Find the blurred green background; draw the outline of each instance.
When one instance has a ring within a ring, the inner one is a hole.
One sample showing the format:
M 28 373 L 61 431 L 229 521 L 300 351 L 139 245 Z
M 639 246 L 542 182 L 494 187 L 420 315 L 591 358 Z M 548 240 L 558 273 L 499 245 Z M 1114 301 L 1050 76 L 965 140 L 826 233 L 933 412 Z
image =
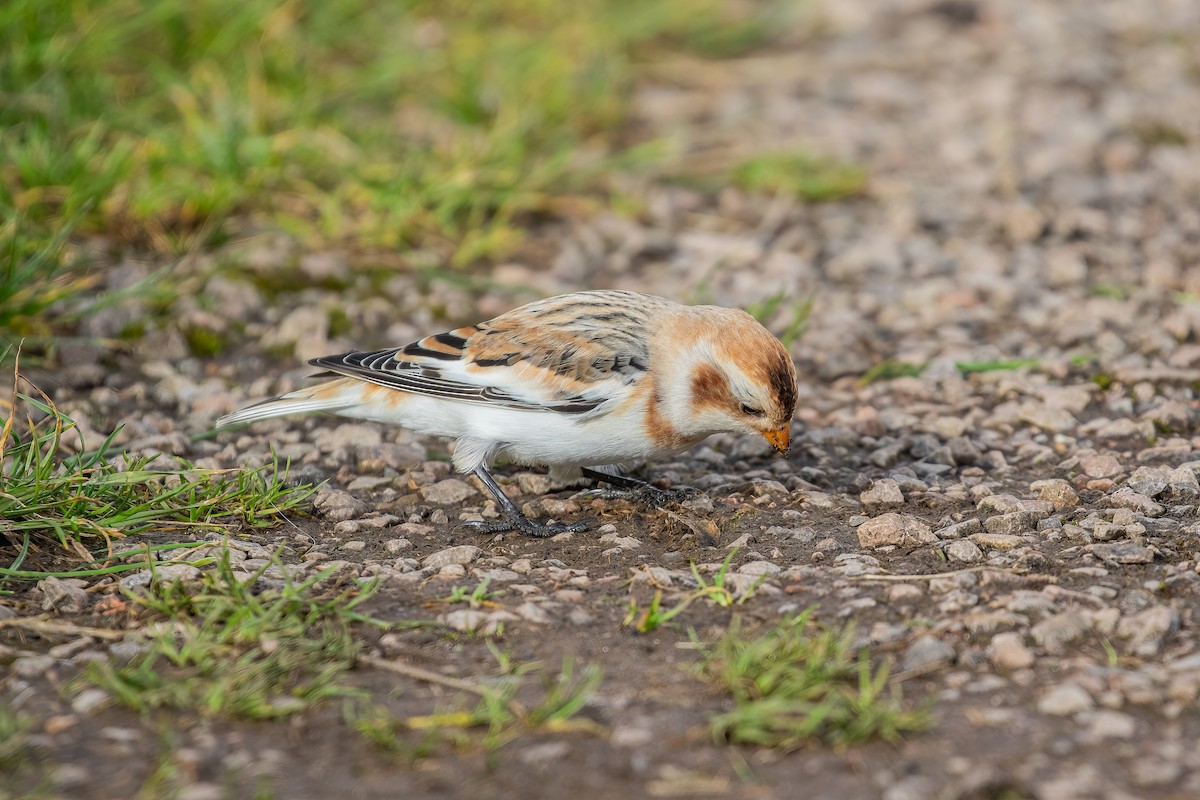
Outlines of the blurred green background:
M 520 242 L 524 221 L 565 208 L 636 207 L 637 198 L 622 198 L 613 174 L 662 168 L 672 151 L 659 135 L 629 125 L 631 88 L 643 71 L 670 54 L 717 60 L 770 44 L 773 31 L 803 6 L 797 2 L 731 3 L 706 0 L 559 2 L 552 0 L 485 0 L 429 2 L 230 0 L 13 0 L 0 6 L 0 253 L 0 329 L 7 339 L 52 336 L 64 298 L 86 296 L 94 281 L 86 254 L 104 250 L 167 258 L 210 248 L 248 232 L 280 229 L 308 248 L 421 249 L 460 269 L 502 256 Z M 855 193 L 863 182 L 858 170 L 787 156 L 782 162 L 733 164 L 724 177 L 752 188 L 791 191 L 815 201 Z

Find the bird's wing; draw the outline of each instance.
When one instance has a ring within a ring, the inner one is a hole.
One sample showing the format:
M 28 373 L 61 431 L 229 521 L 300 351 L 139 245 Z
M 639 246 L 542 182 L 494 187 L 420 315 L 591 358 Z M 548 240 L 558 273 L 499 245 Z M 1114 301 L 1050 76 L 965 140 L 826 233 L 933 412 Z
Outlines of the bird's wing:
M 352 352 L 315 359 L 308 363 L 338 374 L 413 393 L 461 401 L 570 414 L 602 413 L 649 369 L 648 339 L 655 315 L 671 305 L 669 301 L 628 292 L 604 291 L 569 294 L 523 306 L 479 325 L 428 336 L 403 347 L 369 352 Z

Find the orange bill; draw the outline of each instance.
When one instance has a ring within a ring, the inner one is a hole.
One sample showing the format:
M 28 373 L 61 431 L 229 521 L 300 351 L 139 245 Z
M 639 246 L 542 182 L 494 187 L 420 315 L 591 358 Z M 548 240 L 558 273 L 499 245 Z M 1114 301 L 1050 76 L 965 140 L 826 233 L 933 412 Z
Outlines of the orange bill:
M 778 451 L 786 456 L 788 454 L 790 443 L 790 426 L 786 426 L 777 430 L 769 431 L 763 433 L 764 438 Z

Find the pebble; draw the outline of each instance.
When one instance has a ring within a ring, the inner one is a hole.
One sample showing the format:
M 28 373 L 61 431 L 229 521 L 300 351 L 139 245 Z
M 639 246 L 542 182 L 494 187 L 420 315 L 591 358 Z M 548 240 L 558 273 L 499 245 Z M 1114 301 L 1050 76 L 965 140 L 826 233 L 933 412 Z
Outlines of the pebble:
M 75 614 L 83 612 L 90 603 L 90 596 L 81 585 L 82 581 L 74 580 L 66 580 L 55 577 L 47 577 L 37 583 L 37 588 L 42 592 L 42 609 L 46 611 L 55 611 L 60 613 Z
M 952 647 L 936 637 L 927 635 L 919 637 L 908 646 L 901 660 L 902 669 L 906 671 L 919 669 L 923 670 L 949 664 L 953 661 L 955 653 Z
M 1038 700 L 1037 707 L 1038 711 L 1044 714 L 1055 716 L 1068 716 L 1093 709 L 1095 705 L 1093 698 L 1084 688 L 1075 683 L 1065 682 L 1052 687 Z
M 1062 655 L 1070 645 L 1082 638 L 1091 630 L 1092 622 L 1086 615 L 1076 610 L 1068 610 L 1047 618 L 1032 627 L 1030 633 L 1036 643 L 1052 655 Z
M 156 579 L 161 585 L 180 581 L 184 582 L 198 580 L 201 574 L 201 570 L 191 564 L 181 563 L 158 566 L 153 569 L 138 570 L 126 576 L 119 581 L 120 586 L 127 589 L 132 589 L 148 586 Z
M 882 509 L 893 508 L 904 505 L 905 498 L 896 480 L 889 478 L 883 478 L 873 482 L 871 486 L 860 494 L 860 503 L 869 511 L 876 511 Z
M 449 565 L 466 565 L 476 560 L 482 552 L 480 547 L 472 545 L 457 545 L 434 552 L 421 560 L 421 565 L 427 569 L 440 569 Z
M 1124 470 L 1120 462 L 1116 457 L 1106 454 L 1095 454 L 1082 457 L 1079 461 L 1079 467 L 1084 475 L 1093 478 L 1104 478 L 1117 476 L 1123 474 Z
M 889 512 L 865 522 L 856 529 L 860 546 L 864 548 L 872 548 L 889 545 L 907 547 L 936 542 L 937 538 L 926 524 L 918 518 L 893 512 Z
M 324 486 L 318 491 L 314 500 L 314 507 L 319 515 L 329 521 L 333 523 L 360 518 L 367 513 L 367 507 L 365 503 L 344 491 L 330 488 Z
M 1130 650 L 1139 657 L 1148 658 L 1156 656 L 1160 653 L 1167 638 L 1180 627 L 1180 614 L 1175 608 L 1164 605 L 1157 605 L 1145 610 L 1121 619 L 1117 627 L 1118 635 L 1129 640 Z
M 1006 671 L 1013 671 L 1032 667 L 1035 661 L 1035 654 L 1024 644 L 1024 637 L 1016 632 L 1002 632 L 993 637 L 989 646 L 988 653 L 989 660 L 999 669 Z
M 1061 511 L 1076 507 L 1080 503 L 1078 494 L 1067 481 L 1059 479 L 1033 481 L 1030 485 L 1030 489 L 1037 494 L 1040 499 L 1050 502 L 1054 510 Z
M 443 506 L 457 504 L 478 493 L 476 489 L 465 481 L 454 478 L 448 478 L 420 488 L 421 497 L 430 503 Z
M 982 561 L 984 556 L 982 551 L 977 544 L 969 540 L 957 540 L 948 542 L 941 547 L 948 558 L 953 561 L 968 563 L 972 563 Z
M 968 536 L 982 532 L 983 528 L 982 523 L 977 519 L 971 518 L 945 527 L 940 529 L 935 532 L 938 538 L 943 539 L 955 539 Z

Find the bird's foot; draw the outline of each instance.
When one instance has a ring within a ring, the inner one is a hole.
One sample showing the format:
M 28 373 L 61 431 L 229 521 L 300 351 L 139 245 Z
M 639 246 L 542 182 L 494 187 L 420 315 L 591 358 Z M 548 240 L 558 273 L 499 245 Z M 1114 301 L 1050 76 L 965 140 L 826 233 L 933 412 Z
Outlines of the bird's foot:
M 521 516 L 519 517 L 509 517 L 493 520 L 464 522 L 463 525 L 469 527 L 478 532 L 488 534 L 514 531 L 535 538 L 549 538 L 562 533 L 574 533 L 586 530 L 596 522 L 590 518 L 571 523 L 543 523 Z

